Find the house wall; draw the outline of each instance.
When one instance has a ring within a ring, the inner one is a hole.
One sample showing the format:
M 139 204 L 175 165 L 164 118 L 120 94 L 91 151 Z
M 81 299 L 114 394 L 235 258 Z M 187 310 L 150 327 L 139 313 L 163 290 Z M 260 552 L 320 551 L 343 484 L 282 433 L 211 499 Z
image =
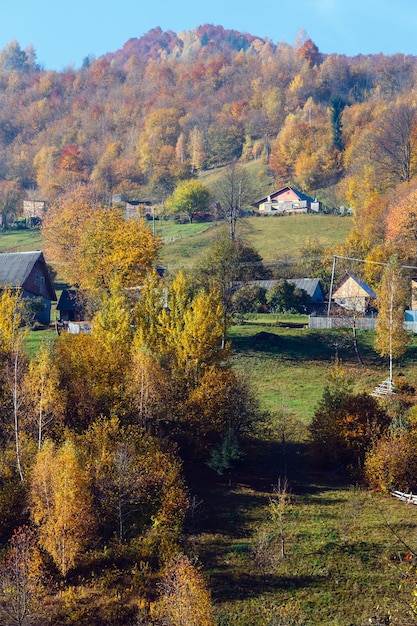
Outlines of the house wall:
M 307 213 L 308 209 L 308 205 L 306 201 L 297 201 L 291 202 L 293 201 L 275 201 L 267 202 L 260 204 L 259 209 L 260 212 L 266 214 L 305 213 Z
M 350 277 L 334 292 L 333 297 L 336 301 L 336 298 L 364 298 L 369 297 L 369 294 L 355 281 Z
M 271 196 L 271 199 L 275 202 L 279 201 L 280 202 L 298 202 L 300 199 L 296 193 L 291 189 L 286 189 L 281 192 L 277 194 Z
M 52 304 L 50 300 L 44 297 L 35 295 L 26 291 L 23 291 L 22 296 L 29 299 L 32 298 L 41 297 L 44 308 L 35 316 L 35 320 L 42 324 L 47 325 L 50 323 L 51 315 L 51 308 Z
M 41 296 L 47 298 L 51 300 L 53 296 L 49 291 L 49 282 L 46 268 L 44 264 L 38 261 L 34 266 L 29 276 L 26 280 L 23 286 L 24 290 L 35 296 Z
M 417 310 L 417 278 L 411 278 L 411 310 Z
M 33 217 L 42 218 L 45 213 L 46 205 L 45 201 L 35 201 L 23 200 L 23 213 L 25 217 Z

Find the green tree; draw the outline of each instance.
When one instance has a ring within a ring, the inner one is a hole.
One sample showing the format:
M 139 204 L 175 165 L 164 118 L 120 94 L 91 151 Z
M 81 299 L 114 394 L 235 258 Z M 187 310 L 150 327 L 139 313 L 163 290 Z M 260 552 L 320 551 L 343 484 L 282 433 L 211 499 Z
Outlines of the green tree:
M 304 290 L 298 288 L 292 283 L 284 279 L 280 279 L 276 283 L 267 293 L 266 296 L 267 301 L 271 309 L 275 314 L 287 312 L 303 312 L 304 308 L 311 300 Z
M 409 341 L 409 337 L 403 326 L 404 322 L 404 313 L 409 295 L 401 264 L 396 256 L 393 256 L 386 265 L 379 288 L 377 291 L 377 298 L 378 314 L 376 328 L 375 349 L 380 355 L 389 357 L 389 381 L 390 387 L 392 390 L 393 372 L 393 359 L 401 356 L 406 350 Z
M 233 292 L 233 283 L 237 281 L 245 281 L 270 278 L 270 272 L 263 264 L 261 256 L 253 247 L 240 239 L 231 239 L 224 234 L 215 238 L 208 252 L 201 260 L 196 269 L 194 280 L 197 286 L 207 291 L 214 288 L 219 293 L 223 306 L 223 335 L 225 343 L 227 330 L 233 310 L 232 298 Z
M 248 284 L 243 286 L 233 293 L 232 300 L 233 312 L 237 314 L 242 321 L 245 314 L 251 313 L 255 313 L 260 310 L 261 307 L 266 304 L 266 290 L 265 288 L 255 284 Z
M 337 151 L 342 151 L 344 146 L 343 142 L 342 129 L 342 114 L 346 104 L 343 99 L 337 96 L 333 96 L 330 101 L 330 116 L 332 131 L 333 145 Z
M 168 213 L 173 215 L 186 214 L 188 217 L 191 224 L 196 213 L 201 212 L 207 212 L 210 199 L 210 193 L 208 189 L 204 184 L 197 180 L 186 180 L 179 183 L 172 195 L 166 199 L 165 204 Z

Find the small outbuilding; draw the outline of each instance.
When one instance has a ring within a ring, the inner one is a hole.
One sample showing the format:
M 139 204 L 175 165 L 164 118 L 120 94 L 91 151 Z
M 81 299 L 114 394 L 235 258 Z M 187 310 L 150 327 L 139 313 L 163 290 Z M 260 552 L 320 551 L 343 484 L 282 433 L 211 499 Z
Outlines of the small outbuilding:
M 59 313 L 60 318 L 60 322 L 79 322 L 84 320 L 85 314 L 85 308 L 84 303 L 77 289 L 63 289 L 58 302 L 56 309 Z

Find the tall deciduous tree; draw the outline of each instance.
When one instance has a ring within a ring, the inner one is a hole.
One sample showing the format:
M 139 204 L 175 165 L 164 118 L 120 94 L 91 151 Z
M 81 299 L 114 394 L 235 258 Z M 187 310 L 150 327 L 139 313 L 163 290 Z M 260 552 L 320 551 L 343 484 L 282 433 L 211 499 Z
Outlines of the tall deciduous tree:
M 2 293 L 0 297 L 0 355 L 4 358 L 6 366 L 6 373 L 5 380 L 8 394 L 11 398 L 17 469 L 21 481 L 24 481 L 21 458 L 20 445 L 20 421 L 23 396 L 21 392 L 21 384 L 25 362 L 25 357 L 23 351 L 23 342 L 25 331 L 23 327 L 23 301 L 19 292 L 8 287 Z
M 139 285 L 150 268 L 161 245 L 159 239 L 154 237 L 145 222 L 125 218 L 122 210 L 114 207 L 108 208 L 95 205 L 89 200 L 78 199 L 72 197 L 63 206 L 59 205 L 52 207 L 44 221 L 42 231 L 45 244 L 45 250 L 51 260 L 62 264 L 62 272 L 72 284 L 78 284 L 81 289 L 98 292 L 109 289 L 111 280 L 117 277 L 122 286 L 127 287 Z
M 378 163 L 387 177 L 391 178 L 396 182 L 409 182 L 417 170 L 417 110 L 414 104 L 404 101 L 399 101 L 395 106 L 391 105 L 382 118 L 378 123 L 373 140 L 374 149 L 372 155 L 373 160 Z
M 401 356 L 406 350 L 409 341 L 409 337 L 403 326 L 404 322 L 404 313 L 407 303 L 408 295 L 408 291 L 401 265 L 397 257 L 393 256 L 386 266 L 377 294 L 378 318 L 377 317 L 375 348 L 380 355 L 389 357 L 389 380 L 390 386 L 392 389 L 393 371 L 393 359 Z
M 160 323 L 162 331 L 162 348 L 168 358 L 175 376 L 197 382 L 207 368 L 224 360 L 227 356 L 228 351 L 223 345 L 223 305 L 217 291 L 212 289 L 207 293 L 202 292 L 192 295 L 184 275 L 180 272 L 170 287 L 168 301 L 168 308 L 162 310 L 160 317 Z
M 32 473 L 31 494 L 31 514 L 33 521 L 38 527 L 40 545 L 50 554 L 61 574 L 65 577 L 70 569 L 76 564 L 77 558 L 93 535 L 95 525 L 89 481 L 73 443 L 67 440 L 59 449 L 50 440 L 46 440 L 38 456 Z
M 0 615 L 2 619 L 2 624 L 15 624 L 19 626 L 28 626 L 39 623 L 38 611 L 40 607 L 39 597 L 41 588 L 40 579 L 40 564 L 41 560 L 34 531 L 27 526 L 16 529 L 10 541 L 10 545 L 0 565 Z
M 30 362 L 28 371 L 25 377 L 25 384 L 27 391 L 29 409 L 33 418 L 34 430 L 37 430 L 38 450 L 40 450 L 46 429 L 62 418 L 63 410 L 62 392 L 59 388 L 59 378 L 57 369 L 54 362 L 55 354 L 54 345 L 48 341 L 44 341 L 40 346 L 39 350 L 35 357 Z
M 237 222 L 242 217 L 243 209 L 248 208 L 253 200 L 254 192 L 249 178 L 245 169 L 234 161 L 225 168 L 216 188 L 215 200 L 219 202 L 222 211 L 229 225 L 229 233 L 232 240 L 236 239 Z

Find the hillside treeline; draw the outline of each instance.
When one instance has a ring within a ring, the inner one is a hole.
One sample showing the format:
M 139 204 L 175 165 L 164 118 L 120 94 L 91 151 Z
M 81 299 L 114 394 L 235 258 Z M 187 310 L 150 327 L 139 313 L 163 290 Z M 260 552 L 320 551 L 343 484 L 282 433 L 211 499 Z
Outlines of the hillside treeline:
M 208 25 L 179 35 L 156 28 L 139 39 L 130 39 L 120 50 L 97 59 L 86 58 L 81 69 L 67 68 L 60 73 L 38 68 L 34 49 L 22 50 L 17 42 L 11 42 L 0 53 L 0 200 L 3 215 L 20 206 L 22 197 L 34 197 L 52 202 L 77 184 L 96 185 L 106 195 L 125 192 L 136 198 L 160 201 L 171 193 L 180 180 L 190 178 L 205 169 L 221 166 L 236 158 L 245 161 L 262 158 L 278 185 L 291 183 L 314 196 L 318 192 L 327 204 L 348 204 L 356 208 L 414 175 L 414 144 L 415 108 L 413 93 L 416 77 L 416 57 L 401 55 L 346 56 L 321 54 L 313 42 L 303 37 L 295 46 L 265 40 Z

